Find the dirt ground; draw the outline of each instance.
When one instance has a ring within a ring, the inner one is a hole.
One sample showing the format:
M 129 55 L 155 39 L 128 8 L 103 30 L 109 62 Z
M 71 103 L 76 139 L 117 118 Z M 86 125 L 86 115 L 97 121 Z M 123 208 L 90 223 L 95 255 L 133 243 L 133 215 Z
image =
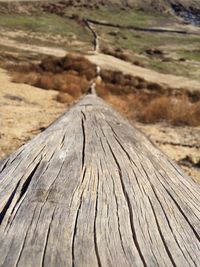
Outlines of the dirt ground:
M 5 70 L 0 69 L 0 82 L 1 80 L 0 89 L 0 159 L 4 158 L 8 154 L 26 142 L 32 137 L 43 130 L 45 128 L 53 121 L 66 109 L 66 105 L 61 104 L 54 100 L 57 93 L 51 90 L 47 91 L 35 88 L 28 85 L 21 84 L 17 84 L 10 82 L 10 78 Z
M 0 79 L 1 83 L 0 88 L 0 160 L 7 156 L 7 155 L 26 142 L 34 136 L 42 131 L 51 123 L 62 114 L 65 110 L 69 108 L 69 105 L 58 103 L 55 99 L 57 92 L 52 90 L 44 90 L 24 84 L 16 84 L 10 81 L 10 77 L 6 71 L 0 68 Z M 133 123 L 163 151 L 170 157 L 178 162 L 182 163 L 182 166 L 189 175 L 193 177 L 196 181 L 200 181 L 200 173 L 199 169 L 200 155 L 199 151 L 200 147 L 200 127 L 171 127 L 165 124 L 161 124 L 147 125 L 139 123 Z

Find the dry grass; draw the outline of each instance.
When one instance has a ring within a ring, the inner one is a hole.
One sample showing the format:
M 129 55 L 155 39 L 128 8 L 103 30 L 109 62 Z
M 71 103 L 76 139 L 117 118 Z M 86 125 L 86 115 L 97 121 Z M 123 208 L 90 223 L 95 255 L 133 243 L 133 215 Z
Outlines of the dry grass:
M 113 49 L 112 47 L 102 47 L 101 50 L 102 53 L 113 56 L 117 58 L 121 59 L 125 61 L 130 61 L 130 58 L 129 57 L 122 49 L 118 48 Z
M 194 126 L 200 126 L 200 101 L 192 103 L 187 96 L 176 97 L 170 96 L 155 96 L 149 95 L 144 92 L 140 94 L 132 94 L 122 97 L 110 95 L 106 100 L 110 103 L 120 112 L 126 115 L 130 119 L 138 120 L 138 121 L 146 123 L 155 123 L 164 121 L 177 126 L 183 125 Z
M 37 84 L 39 76 L 40 75 L 34 72 L 27 73 L 15 72 L 14 72 L 12 75 L 12 81 L 18 83 L 25 83 L 30 85 L 34 85 L 33 86 Z
M 200 125 L 200 97 L 199 93 L 193 93 L 192 95 L 186 91 L 182 91 L 175 96 L 171 94 L 175 92 L 170 87 L 168 90 L 159 84 L 148 82 L 139 77 L 134 77 L 130 75 L 125 75 L 118 71 L 103 70 L 101 74 L 102 82 L 97 85 L 97 94 L 110 103 L 120 112 L 130 119 L 134 119 L 146 123 L 154 123 L 162 121 L 168 122 L 174 125 L 188 125 L 195 126 Z M 39 64 L 35 65 L 21 65 L 17 67 L 12 66 L 11 71 L 15 70 L 13 77 L 13 81 L 22 83 L 26 83 L 35 86 L 48 90 L 53 89 L 58 91 L 57 101 L 64 103 L 68 103 L 78 98 L 87 91 L 90 81 L 95 77 L 96 71 L 96 67 L 86 59 L 78 55 L 72 54 L 62 58 L 48 57 Z
M 71 95 L 75 99 L 79 97 L 87 91 L 90 80 L 94 78 L 96 74 L 96 66 L 83 57 L 73 54 L 62 58 L 50 57 L 45 58 L 41 63 L 36 65 L 30 64 L 30 66 L 26 65 L 12 66 L 9 69 L 13 72 L 13 76 L 12 81 L 20 83 L 25 83 L 44 89 L 48 90 L 53 89 L 61 92 L 58 98 L 59 101 L 64 102 L 64 99 L 66 99 L 66 95 L 64 93 Z M 63 97 L 63 100 L 60 99 Z
M 63 93 L 61 92 L 57 95 L 56 100 L 59 101 L 61 103 L 72 103 L 74 100 L 74 98 L 70 95 L 67 93 Z
M 88 60 L 82 56 L 75 54 L 69 54 L 62 58 L 50 57 L 48 57 L 42 61 L 39 65 L 39 71 L 43 72 L 60 73 L 64 71 L 70 71 L 72 70 L 82 76 L 84 76 L 89 80 L 93 79 L 95 77 L 96 73 L 96 66 Z

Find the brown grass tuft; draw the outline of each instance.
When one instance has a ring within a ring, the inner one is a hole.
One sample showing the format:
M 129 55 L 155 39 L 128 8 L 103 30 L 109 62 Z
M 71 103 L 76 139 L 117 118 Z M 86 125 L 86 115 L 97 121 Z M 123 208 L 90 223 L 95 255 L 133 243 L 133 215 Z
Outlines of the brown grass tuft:
M 24 73 L 17 72 L 13 73 L 12 77 L 12 81 L 18 83 L 26 83 L 30 85 L 34 85 L 33 86 L 37 84 L 38 80 L 40 77 L 41 76 L 37 73 L 33 72 L 31 72 L 27 74 L 25 73 Z
M 165 119 L 168 117 L 169 99 L 167 97 L 163 96 L 164 97 L 160 97 L 156 98 L 149 103 L 149 105 L 143 107 L 143 111 L 142 109 L 141 112 L 138 116 L 138 119 L 146 123 L 152 123 L 164 120 Z
M 49 90 L 51 89 L 55 89 L 53 87 L 53 83 L 54 77 L 49 73 L 45 73 L 42 75 L 37 75 L 40 76 L 37 80 L 34 85 L 41 88 Z
M 67 103 L 68 104 L 73 102 L 74 98 L 70 95 L 67 93 L 59 92 L 56 98 L 57 101 L 61 103 Z
M 110 96 L 110 92 L 104 83 L 100 84 L 98 84 L 96 88 L 97 95 L 105 100 L 107 100 L 108 96 Z
M 138 117 L 139 120 L 146 123 L 153 123 L 161 121 L 166 121 L 174 125 L 184 125 L 195 126 L 200 125 L 200 102 L 195 103 L 191 103 L 187 96 L 176 97 L 168 96 L 160 96 L 162 97 L 157 97 L 151 101 L 150 102 L 146 107 L 144 107 Z
M 130 61 L 129 55 L 121 49 L 119 48 L 114 49 L 110 47 L 102 47 L 101 50 L 102 53 L 113 56 L 114 57 L 118 58 L 125 61 Z
M 128 118 L 137 120 L 144 123 L 155 123 L 164 121 L 177 126 L 183 125 L 194 126 L 200 126 L 200 102 L 193 103 L 189 100 L 187 96 L 181 96 L 177 97 L 169 96 L 159 96 L 150 92 L 144 91 L 139 92 L 141 93 L 122 95 L 119 96 L 115 95 L 109 95 L 108 97 L 104 98 L 120 112 L 124 114 Z
M 74 71 L 78 73 L 79 75 L 84 76 L 89 80 L 93 79 L 95 77 L 96 73 L 96 65 L 92 63 L 88 60 L 82 56 L 75 54 L 69 54 L 62 58 L 48 57 L 42 61 L 39 65 L 40 68 L 42 72 L 63 73 L 61 72 L 70 71 Z

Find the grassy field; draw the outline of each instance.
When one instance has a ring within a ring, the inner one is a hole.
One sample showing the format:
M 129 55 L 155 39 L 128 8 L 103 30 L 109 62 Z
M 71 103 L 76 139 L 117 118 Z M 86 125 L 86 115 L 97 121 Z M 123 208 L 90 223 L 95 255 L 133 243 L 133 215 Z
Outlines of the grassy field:
M 1 14 L 0 19 L 0 30 L 6 30 L 15 32 L 19 31 L 23 31 L 25 34 L 22 36 L 17 36 L 12 38 L 16 40 L 35 44 L 48 45 L 52 46 L 56 44 L 60 47 L 65 47 L 69 49 L 71 44 L 76 41 L 87 43 L 89 45 L 91 44 L 92 38 L 90 34 L 82 25 L 78 25 L 75 21 L 52 14 L 42 14 L 37 16 L 21 15 L 7 15 Z
M 159 26 L 166 25 L 166 23 L 172 22 L 176 19 L 175 18 L 171 16 L 170 17 L 164 14 L 159 14 L 161 13 L 150 11 L 152 12 L 146 12 L 139 10 L 123 10 L 119 8 L 115 8 L 111 7 L 113 8 L 105 8 L 94 10 L 92 10 L 88 15 L 88 9 L 80 8 L 71 8 L 67 10 L 66 10 L 65 14 L 68 16 L 73 15 L 71 14 L 76 14 L 81 17 L 85 17 L 96 20 L 107 21 L 116 24 L 126 25 L 130 25 L 144 27 L 157 26 L 159 21 Z
M 32 16 L 26 15 L 2 15 L 1 13 L 0 20 L 0 27 L 5 29 L 14 30 L 23 30 L 33 32 L 44 33 L 59 34 L 63 36 L 71 32 L 77 34 L 80 38 L 87 37 L 87 32 L 83 30 L 85 29 L 79 29 L 82 27 L 76 27 L 76 23 L 66 18 L 63 18 L 53 14 L 43 14 L 36 16 L 37 15 Z
M 117 29 L 110 27 L 95 26 L 99 34 L 103 39 L 103 40 L 108 42 L 115 46 L 117 45 L 122 48 L 131 50 L 135 52 L 143 52 L 147 49 L 152 47 L 165 46 L 176 46 L 175 50 L 178 50 L 180 45 L 185 46 L 189 45 L 198 48 L 200 41 L 200 36 L 196 35 L 187 35 L 171 33 L 172 34 L 166 33 L 162 33 L 142 32 L 138 32 L 131 30 L 125 30 Z
M 98 33 L 101 38 L 101 43 L 103 47 L 119 48 L 130 52 L 135 60 L 139 61 L 142 65 L 149 68 L 163 73 L 167 73 L 184 76 L 200 80 L 199 66 L 200 58 L 200 49 L 199 51 L 200 36 L 196 35 L 171 34 L 167 33 L 137 32 L 130 30 L 125 30 L 108 27 L 96 26 L 95 27 Z M 155 50 L 153 49 L 160 50 L 162 54 L 159 58 L 159 56 L 148 55 L 148 50 Z
M 199 49 L 187 50 L 188 49 L 178 51 L 178 52 L 180 55 L 188 60 L 199 61 L 200 63 L 200 47 Z

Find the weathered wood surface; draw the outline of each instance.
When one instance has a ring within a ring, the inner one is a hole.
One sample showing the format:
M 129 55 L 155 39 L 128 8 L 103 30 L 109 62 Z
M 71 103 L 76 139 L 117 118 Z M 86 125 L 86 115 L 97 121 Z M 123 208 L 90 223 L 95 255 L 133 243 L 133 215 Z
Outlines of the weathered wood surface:
M 200 266 L 200 245 L 199 241 L 200 227 L 200 187 L 190 178 L 186 176 L 178 166 L 157 149 L 137 130 L 131 126 L 106 104 L 95 96 L 88 96 L 84 98 L 45 131 L 26 144 L 0 164 L 0 266 L 8 267 L 71 266 L 95 267 L 120 266 L 181 266 Z

